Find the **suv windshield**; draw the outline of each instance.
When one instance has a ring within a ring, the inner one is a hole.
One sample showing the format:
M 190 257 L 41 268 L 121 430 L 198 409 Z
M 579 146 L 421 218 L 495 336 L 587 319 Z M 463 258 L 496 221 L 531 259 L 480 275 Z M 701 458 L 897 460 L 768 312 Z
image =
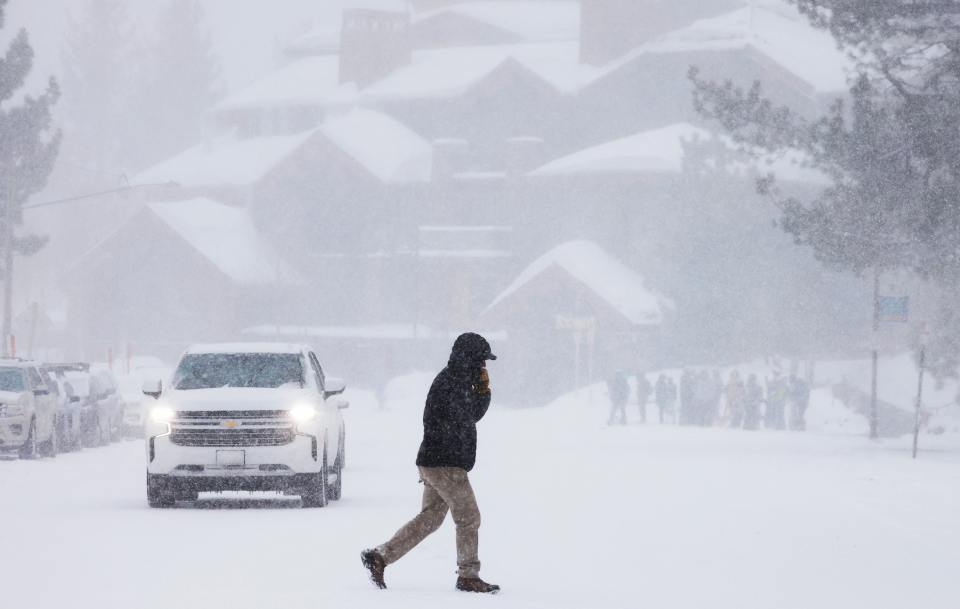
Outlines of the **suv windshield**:
M 22 392 L 27 390 L 25 379 L 22 370 L 15 368 L 0 368 L 0 390 L 15 392 Z
M 249 353 L 247 354 L 189 354 L 184 356 L 172 380 L 173 388 L 180 390 L 203 389 L 230 387 L 265 388 L 276 388 L 288 383 L 303 384 L 303 373 L 300 354 L 275 354 Z

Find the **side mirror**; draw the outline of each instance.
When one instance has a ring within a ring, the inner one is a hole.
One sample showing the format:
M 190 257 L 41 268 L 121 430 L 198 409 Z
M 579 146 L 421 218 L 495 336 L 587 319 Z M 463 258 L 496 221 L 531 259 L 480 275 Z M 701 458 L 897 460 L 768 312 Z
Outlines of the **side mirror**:
M 108 387 L 105 391 L 105 396 L 110 396 L 116 394 L 116 390 L 117 391 L 115 387 Z
M 69 397 L 69 401 L 72 403 L 75 403 L 80 401 L 80 397 L 75 395 Z
M 142 391 L 145 395 L 158 399 L 162 392 L 162 381 L 158 379 L 159 380 L 149 380 L 143 382 Z
M 33 392 L 35 396 L 49 395 L 49 391 L 45 389 L 34 389 Z
M 324 399 L 328 398 L 332 396 L 341 394 L 345 391 L 346 387 L 345 381 L 342 379 L 329 377 L 329 378 L 325 379 L 324 395 Z
M 343 400 L 337 400 L 336 405 L 338 409 L 345 409 L 349 408 L 349 401 Z

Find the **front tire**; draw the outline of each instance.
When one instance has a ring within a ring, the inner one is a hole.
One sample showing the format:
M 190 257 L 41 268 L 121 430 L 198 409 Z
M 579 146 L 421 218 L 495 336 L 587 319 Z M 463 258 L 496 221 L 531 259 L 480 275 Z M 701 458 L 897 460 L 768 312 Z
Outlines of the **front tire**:
M 164 488 L 157 482 L 155 476 L 147 473 L 147 496 L 149 507 L 154 508 L 169 508 L 175 506 L 175 498 L 173 494 L 166 492 Z
M 328 484 L 327 491 L 328 500 L 340 500 L 342 493 L 342 476 L 344 457 L 343 443 L 341 439 L 340 449 L 339 447 L 336 461 L 334 465 L 333 472 L 336 476 L 336 480 L 332 485 Z
M 58 423 L 58 418 L 55 417 L 51 431 L 50 437 L 47 441 L 43 443 L 40 449 L 42 455 L 48 457 L 54 458 L 58 455 L 59 437 L 57 430 L 59 426 Z
M 36 430 L 36 423 L 35 419 L 31 419 L 27 440 L 21 448 L 19 454 L 19 459 L 30 460 L 36 460 L 39 454 Z
M 327 472 L 328 474 L 326 451 L 326 443 L 323 444 L 322 451 L 322 466 L 320 472 L 312 476 L 310 482 L 301 494 L 301 506 L 307 508 L 319 508 L 327 506 Z

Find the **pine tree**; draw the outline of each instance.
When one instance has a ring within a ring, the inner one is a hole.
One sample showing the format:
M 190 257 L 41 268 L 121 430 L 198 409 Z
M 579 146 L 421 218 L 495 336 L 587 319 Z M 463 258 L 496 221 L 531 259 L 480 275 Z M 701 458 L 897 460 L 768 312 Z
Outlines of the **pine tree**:
M 41 250 L 47 239 L 33 235 L 16 237 L 13 226 L 22 224 L 22 206 L 31 196 L 44 188 L 59 150 L 61 133 L 51 129 L 51 108 L 56 102 L 60 93 L 56 81 L 51 77 L 46 91 L 39 97 L 24 96 L 22 104 L 10 107 L 5 105 L 23 85 L 32 67 L 34 53 L 25 30 L 21 29 L 0 61 L 0 204 L 2 208 L 2 239 L 0 243 L 4 256 L 5 299 L 3 329 L 3 353 L 9 352 L 6 338 L 10 333 L 12 310 L 12 278 L 14 254 L 31 255 Z M 8 0 L 0 0 L 0 27 L 3 26 L 4 10 Z
M 830 174 L 835 184 L 807 205 L 791 198 L 777 198 L 783 212 L 783 226 L 801 243 L 812 245 L 818 257 L 829 265 L 860 271 L 870 268 L 907 268 L 935 278 L 960 277 L 960 257 L 956 245 L 960 235 L 960 114 L 960 3 L 949 0 L 908 1 L 904 0 L 793 0 L 815 26 L 825 28 L 858 60 L 858 75 L 851 89 L 850 120 L 842 102 L 836 102 L 828 115 L 810 122 L 788 107 L 776 107 L 763 96 L 759 81 L 747 92 L 728 82 L 721 84 L 700 79 L 695 68 L 691 70 L 696 108 L 706 117 L 717 119 L 744 147 L 761 153 L 797 149 L 806 153 L 810 165 Z M 777 195 L 772 180 L 763 180 L 759 185 L 763 193 Z
M 772 175 L 757 181 L 758 191 L 773 196 L 782 211 L 781 225 L 801 244 L 811 245 L 819 260 L 834 267 L 862 272 L 866 270 L 907 269 L 936 282 L 944 298 L 929 360 L 939 374 L 955 373 L 960 357 L 960 342 L 952 338 L 960 327 L 956 298 L 960 293 L 960 132 L 960 2 L 951 0 L 792 0 L 815 27 L 829 30 L 841 48 L 857 61 L 857 73 L 850 91 L 850 112 L 838 100 L 827 115 L 810 122 L 788 107 L 776 107 L 763 96 L 761 82 L 746 91 L 729 83 L 706 82 L 691 68 L 695 107 L 703 116 L 718 120 L 746 150 L 762 153 L 801 150 L 812 166 L 831 176 L 834 184 L 809 203 L 780 195 Z

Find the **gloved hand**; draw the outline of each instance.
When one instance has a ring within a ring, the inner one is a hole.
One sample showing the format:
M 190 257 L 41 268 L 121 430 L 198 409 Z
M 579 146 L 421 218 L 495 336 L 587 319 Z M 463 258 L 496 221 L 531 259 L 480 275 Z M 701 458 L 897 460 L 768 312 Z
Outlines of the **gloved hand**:
M 489 377 L 488 372 L 486 368 L 481 370 L 480 380 L 474 385 L 474 389 L 476 393 L 490 393 L 489 384 Z

